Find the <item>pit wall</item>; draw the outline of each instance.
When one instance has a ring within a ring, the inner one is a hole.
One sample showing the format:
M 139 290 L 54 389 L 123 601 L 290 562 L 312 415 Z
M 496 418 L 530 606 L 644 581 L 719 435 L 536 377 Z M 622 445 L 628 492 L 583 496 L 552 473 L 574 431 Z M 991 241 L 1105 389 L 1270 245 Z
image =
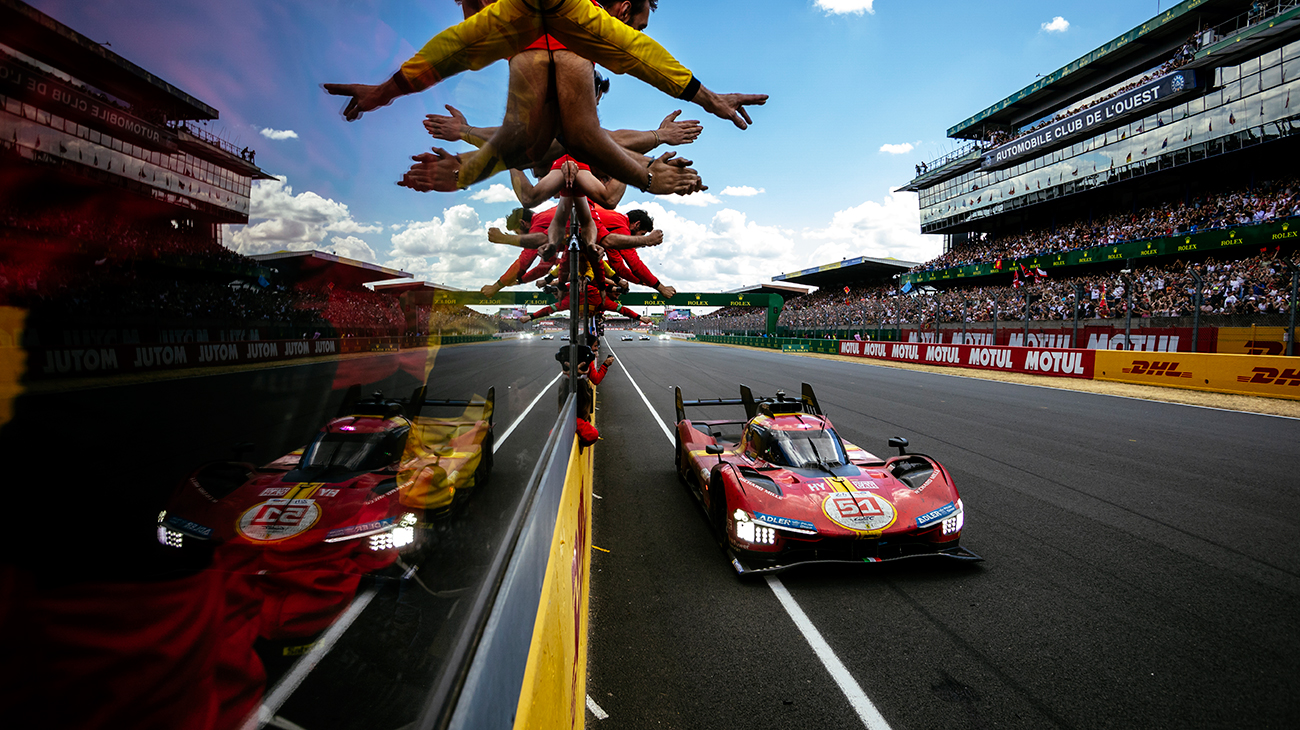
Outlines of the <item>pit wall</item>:
M 1124 324 L 1080 324 L 1076 344 L 1072 326 L 1067 322 L 1063 326 L 1045 327 L 1031 326 L 1027 336 L 1022 323 L 1003 322 L 995 331 L 988 322 L 969 325 L 963 334 L 960 324 L 944 323 L 937 334 L 932 328 L 919 329 L 905 325 L 900 330 L 890 327 L 863 330 L 860 334 L 877 341 L 1047 348 L 1072 348 L 1099 350 L 1130 350 L 1154 352 L 1193 352 L 1193 329 L 1189 326 L 1163 327 L 1141 326 L 1141 320 L 1135 320 L 1126 337 Z M 1205 353 L 1281 355 L 1285 353 L 1287 328 L 1279 326 L 1231 327 L 1201 326 L 1196 336 L 1196 351 Z M 790 343 L 829 338 L 837 340 L 853 336 L 855 330 L 802 332 L 806 337 L 777 338 Z M 757 345 L 782 349 L 779 345 L 771 345 L 771 338 L 751 337 L 745 339 L 763 342 Z
M 1300 357 L 1264 355 L 1056 348 L 907 342 L 746 337 L 698 336 L 698 341 L 804 352 L 811 352 L 932 365 L 1181 388 L 1195 390 L 1294 399 L 1300 400 Z
M 838 354 L 850 356 L 941 366 L 949 366 L 1039 375 L 1173 387 L 1204 391 L 1300 399 L 1300 358 L 1279 356 L 1181 353 L 1017 347 L 986 347 L 971 345 L 942 345 L 926 343 L 900 343 L 841 340 L 837 342 Z

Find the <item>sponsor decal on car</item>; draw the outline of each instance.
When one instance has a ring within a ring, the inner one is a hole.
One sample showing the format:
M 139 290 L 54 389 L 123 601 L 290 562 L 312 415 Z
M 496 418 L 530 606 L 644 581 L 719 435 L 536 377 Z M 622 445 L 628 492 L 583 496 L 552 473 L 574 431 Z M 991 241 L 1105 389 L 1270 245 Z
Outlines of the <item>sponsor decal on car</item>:
M 396 516 L 385 519 L 331 530 L 325 535 L 325 542 L 334 542 L 342 539 L 366 534 L 379 531 L 393 525 L 397 520 Z
M 878 489 L 880 486 L 873 481 L 868 479 L 859 479 L 849 478 L 848 481 L 858 490 L 871 490 Z
M 754 519 L 767 523 L 770 526 L 783 527 L 804 531 L 815 532 L 817 527 L 812 522 L 790 518 L 764 514 L 758 512 L 754 512 Z
M 944 506 L 927 513 L 917 518 L 917 528 L 923 528 L 940 522 L 945 518 L 956 512 L 957 508 L 955 503 L 949 503 Z
M 205 539 L 210 538 L 213 531 L 212 528 L 204 526 L 189 520 L 184 519 L 174 515 L 170 515 L 162 522 L 167 526 L 184 533 L 197 537 Z
M 245 511 L 237 521 L 236 528 L 240 535 L 250 540 L 258 542 L 273 542 L 291 538 L 308 530 L 320 519 L 321 510 L 312 499 L 287 499 L 279 498 L 266 500 Z
M 833 523 L 854 531 L 870 535 L 878 534 L 892 524 L 898 515 L 895 507 L 886 499 L 880 495 L 868 492 L 850 491 L 852 492 L 835 492 L 827 495 L 822 504 L 823 512 Z
M 270 487 L 272 488 L 267 488 L 260 492 L 259 496 L 264 497 L 282 497 L 290 492 L 290 488 L 286 487 Z

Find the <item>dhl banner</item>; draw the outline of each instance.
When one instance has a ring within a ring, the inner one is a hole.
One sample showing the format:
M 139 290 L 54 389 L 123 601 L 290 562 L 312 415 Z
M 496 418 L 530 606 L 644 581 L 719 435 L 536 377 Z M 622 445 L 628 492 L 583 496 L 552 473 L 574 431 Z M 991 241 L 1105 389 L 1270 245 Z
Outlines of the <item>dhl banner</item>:
M 1220 327 L 1218 333 L 1216 352 L 1230 354 L 1267 355 L 1273 356 L 1285 354 L 1287 327 Z
M 946 345 L 923 343 L 843 340 L 839 342 L 839 354 L 845 355 L 943 366 L 947 365 L 980 369 L 1086 379 L 1093 379 L 1094 363 L 1099 351 L 1079 349 L 1064 349 L 1012 347 L 987 347 L 972 345 Z
M 1300 399 L 1300 358 L 1280 356 L 1100 351 L 1096 353 L 1094 379 L 1119 382 L 1184 388 L 1197 390 Z
M 554 532 L 515 720 L 514 728 L 535 730 L 582 729 L 585 722 L 588 616 L 593 448 L 581 449 L 575 437 Z

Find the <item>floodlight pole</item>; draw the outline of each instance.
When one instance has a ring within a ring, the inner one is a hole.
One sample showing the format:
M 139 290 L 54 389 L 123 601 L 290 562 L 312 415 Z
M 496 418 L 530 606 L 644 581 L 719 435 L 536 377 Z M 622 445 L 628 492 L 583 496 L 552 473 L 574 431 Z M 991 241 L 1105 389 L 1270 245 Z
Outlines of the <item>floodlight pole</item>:
M 579 340 L 579 325 L 580 301 L 585 301 L 585 296 L 579 297 L 580 278 L 578 229 L 576 212 L 570 212 L 568 249 L 569 256 L 570 347 L 569 348 L 571 393 L 577 394 L 578 390 Z
M 1125 286 L 1126 315 L 1125 334 L 1125 344 L 1124 348 L 1127 352 L 1132 350 L 1131 341 L 1132 299 L 1132 279 L 1128 276 L 1131 272 L 1131 269 L 1122 269 L 1120 273 Z
M 1203 287 L 1204 282 L 1202 278 L 1194 268 L 1189 266 L 1189 272 L 1196 282 L 1196 290 L 1193 302 L 1194 309 L 1193 314 L 1193 329 L 1192 352 L 1199 352 L 1198 344 L 1199 334 L 1199 324 Z M 1294 294 L 1293 296 L 1293 320 L 1294 318 Z
M 1300 290 L 1300 270 L 1288 265 L 1292 270 L 1291 302 L 1286 354 L 1291 357 L 1294 353 L 1294 342 L 1297 323 L 1297 295 Z
M 967 344 L 967 328 L 968 314 L 967 310 L 969 304 L 969 300 L 963 299 L 962 310 L 962 345 Z
M 1071 349 L 1078 349 L 1078 343 L 1079 309 L 1079 302 L 1082 295 L 1082 285 L 1078 283 L 1073 284 L 1074 290 L 1073 321 L 1073 330 L 1071 344 Z

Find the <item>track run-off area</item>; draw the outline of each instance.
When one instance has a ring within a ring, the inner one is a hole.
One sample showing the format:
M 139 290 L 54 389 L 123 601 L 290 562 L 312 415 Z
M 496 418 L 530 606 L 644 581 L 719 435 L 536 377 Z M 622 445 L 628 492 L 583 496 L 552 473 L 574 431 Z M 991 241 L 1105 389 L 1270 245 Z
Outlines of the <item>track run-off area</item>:
M 897 728 L 1300 727 L 1300 700 L 1293 691 L 1300 668 L 1300 628 L 1295 621 L 1300 590 L 1300 481 L 1295 472 L 1300 420 L 755 350 L 673 341 L 623 342 L 611 331 L 605 345 L 619 360 L 600 386 L 594 509 L 587 726 L 606 728 Z M 902 435 L 951 470 L 968 514 L 962 544 L 986 559 L 979 564 L 924 558 L 876 565 L 797 568 L 770 578 L 737 578 L 695 502 L 673 472 L 673 385 L 687 398 L 736 397 L 741 382 L 768 396 L 779 388 L 797 394 L 801 382 L 810 382 L 841 435 L 871 452 L 887 455 L 887 438 Z

